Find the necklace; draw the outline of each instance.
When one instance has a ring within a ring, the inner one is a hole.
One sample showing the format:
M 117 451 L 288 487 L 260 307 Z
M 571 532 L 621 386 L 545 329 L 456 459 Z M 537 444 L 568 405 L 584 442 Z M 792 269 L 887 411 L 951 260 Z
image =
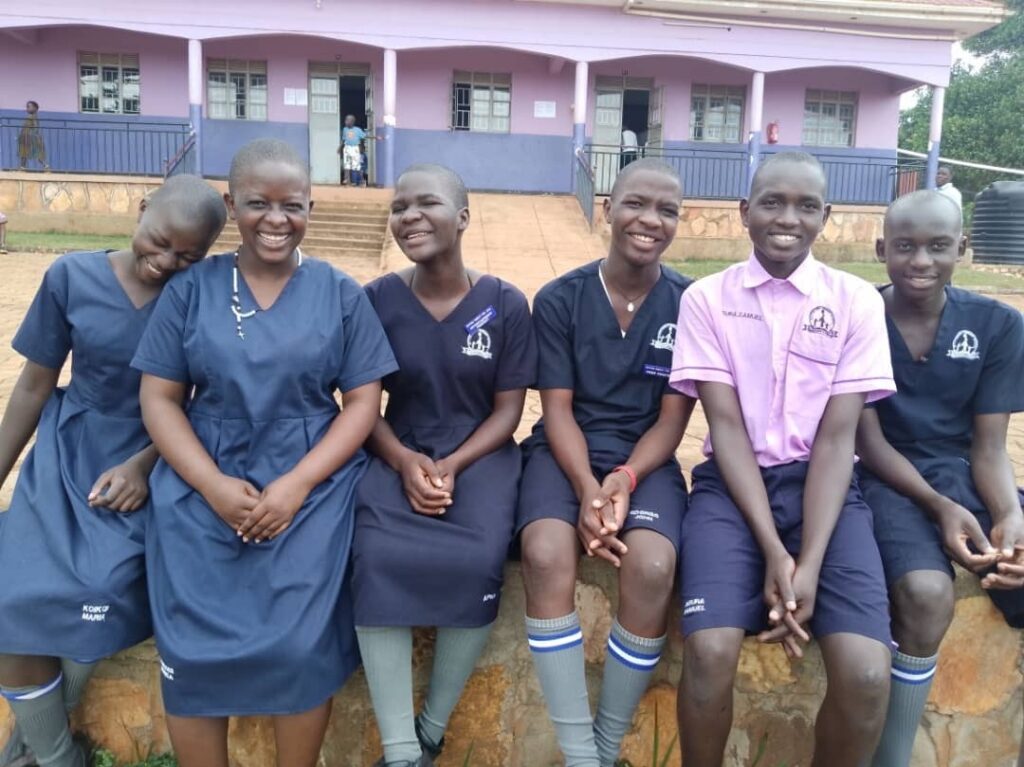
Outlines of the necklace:
M 231 310 L 235 318 L 236 324 L 236 332 L 239 338 L 244 340 L 245 336 L 242 326 L 242 321 L 251 318 L 257 314 L 260 310 L 258 306 L 248 311 L 242 311 L 241 302 L 239 292 L 239 285 L 238 250 L 233 255 Z M 303 258 L 301 251 L 297 248 L 295 252 L 296 259 L 296 269 L 302 264 Z
M 645 298 L 653 287 L 651 287 L 631 299 L 620 290 L 615 288 L 617 294 L 622 298 L 627 301 L 626 308 L 627 312 L 634 313 L 637 307 L 635 302 Z M 614 303 L 610 294 L 607 284 L 603 275 L 603 260 L 599 265 L 598 270 L 601 283 L 607 298 L 614 308 Z

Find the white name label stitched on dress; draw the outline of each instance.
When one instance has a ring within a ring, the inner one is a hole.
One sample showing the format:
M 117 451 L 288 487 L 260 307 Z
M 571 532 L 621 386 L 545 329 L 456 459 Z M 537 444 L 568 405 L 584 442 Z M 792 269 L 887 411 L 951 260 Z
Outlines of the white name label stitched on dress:
M 98 604 L 83 604 L 82 609 L 81 620 L 89 622 L 104 622 L 111 606 Z
M 645 364 L 643 370 L 645 375 L 662 377 L 667 378 L 670 376 L 671 370 L 669 367 L 661 366 L 650 364 Z
M 705 598 L 691 598 L 693 599 L 686 600 L 684 604 L 683 614 L 684 616 L 706 611 Z
M 160 663 L 160 667 L 161 673 L 166 679 L 170 681 L 174 681 L 175 677 L 175 672 L 174 668 L 169 666 L 161 658 Z
M 628 512 L 630 517 L 637 520 L 652 522 L 660 519 L 660 514 L 655 511 L 643 509 L 632 509 Z
M 498 315 L 493 305 L 490 305 L 464 326 L 467 333 L 471 335 L 486 325 Z

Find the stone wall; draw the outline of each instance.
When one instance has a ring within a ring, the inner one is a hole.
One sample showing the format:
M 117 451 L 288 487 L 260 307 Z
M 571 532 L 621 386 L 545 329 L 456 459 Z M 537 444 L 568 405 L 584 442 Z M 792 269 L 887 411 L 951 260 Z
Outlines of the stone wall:
M 0 211 L 8 214 L 10 231 L 46 231 L 75 232 L 87 234 L 129 235 L 133 232 L 140 200 L 163 181 L 159 178 L 135 177 L 121 177 L 14 172 L 0 174 Z
M 917 738 L 913 767 L 1011 767 L 1021 729 L 1020 633 L 1008 629 L 969 575 L 959 573 L 956 619 L 943 649 L 924 724 Z M 525 642 L 522 621 L 524 601 L 518 565 L 511 562 L 499 620 L 490 643 L 451 722 L 447 748 L 439 767 L 459 767 L 472 746 L 472 767 L 547 767 L 561 763 Z M 750 766 L 761 739 L 767 735 L 767 751 L 760 767 L 809 765 L 815 714 L 825 688 L 821 658 L 813 646 L 805 659 L 791 664 L 778 646 L 760 646 L 750 639 L 742 655 L 736 693 L 735 727 L 728 746 L 727 767 Z M 74 724 L 124 759 L 170 749 L 159 693 L 159 671 L 152 643 L 146 643 L 100 665 Z M 379 755 L 379 740 L 361 671 L 335 699 L 334 711 L 321 762 L 326 767 L 369 767 Z M 656 715 L 663 748 L 675 735 L 675 684 L 681 669 L 681 640 L 673 630 L 671 644 L 642 703 L 623 751 L 636 767 L 652 767 L 651 752 Z M 616 590 L 612 570 L 594 561 L 584 561 L 576 591 L 586 638 L 585 653 L 592 692 L 598 689 Z M 273 767 L 272 727 L 265 718 L 233 720 L 231 730 L 232 764 L 238 767 Z M 421 700 L 428 678 L 433 638 L 425 631 L 418 634 L 415 645 L 417 700 Z M 5 704 L 0 703 L 0 743 L 11 726 Z M 679 765 L 677 747 L 669 765 Z
M 737 202 L 685 201 L 676 238 L 667 252 L 666 258 L 680 260 L 724 260 L 733 261 L 745 259 L 750 253 L 750 242 L 740 217 Z M 880 235 L 885 207 L 869 206 L 837 205 L 833 209 L 829 220 L 814 246 L 815 255 L 830 261 L 871 261 L 875 259 L 874 242 Z M 595 228 L 606 238 L 610 236 L 610 228 L 604 218 L 600 201 L 595 207 Z

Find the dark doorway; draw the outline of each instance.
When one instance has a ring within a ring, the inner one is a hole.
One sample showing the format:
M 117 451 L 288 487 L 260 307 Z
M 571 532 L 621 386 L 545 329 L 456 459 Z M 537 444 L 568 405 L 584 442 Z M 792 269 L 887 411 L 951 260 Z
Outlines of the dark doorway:
M 339 115 L 342 126 L 347 115 L 354 115 L 356 125 L 368 131 L 366 105 L 366 76 L 340 76 L 339 81 Z
M 649 90 L 626 89 L 624 92 L 622 122 L 623 129 L 630 129 L 636 133 L 639 146 L 642 147 L 646 144 L 648 136 L 648 129 L 650 94 Z

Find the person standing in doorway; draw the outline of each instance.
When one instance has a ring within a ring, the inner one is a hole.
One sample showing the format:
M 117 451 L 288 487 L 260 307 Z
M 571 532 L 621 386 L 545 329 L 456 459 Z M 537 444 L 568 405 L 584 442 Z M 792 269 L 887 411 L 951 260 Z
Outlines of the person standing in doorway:
M 342 185 L 357 185 L 362 173 L 362 144 L 368 137 L 364 129 L 356 125 L 354 115 L 349 114 L 345 118 L 341 133 L 342 137 L 342 143 L 338 150 L 342 157 L 343 176 Z
M 962 211 L 962 195 L 959 189 L 954 186 L 953 181 L 953 170 L 948 166 L 940 166 L 935 175 L 936 191 L 945 196 L 955 203 L 958 208 Z
M 623 127 L 622 134 L 620 152 L 620 170 L 639 158 L 639 144 L 637 134 L 630 127 Z
M 45 147 L 39 124 L 38 114 L 39 106 L 37 102 L 31 100 L 26 103 L 26 110 L 27 116 L 19 133 L 18 142 L 19 170 L 26 170 L 29 162 L 33 160 L 38 161 L 43 170 L 50 170 L 47 161 Z

